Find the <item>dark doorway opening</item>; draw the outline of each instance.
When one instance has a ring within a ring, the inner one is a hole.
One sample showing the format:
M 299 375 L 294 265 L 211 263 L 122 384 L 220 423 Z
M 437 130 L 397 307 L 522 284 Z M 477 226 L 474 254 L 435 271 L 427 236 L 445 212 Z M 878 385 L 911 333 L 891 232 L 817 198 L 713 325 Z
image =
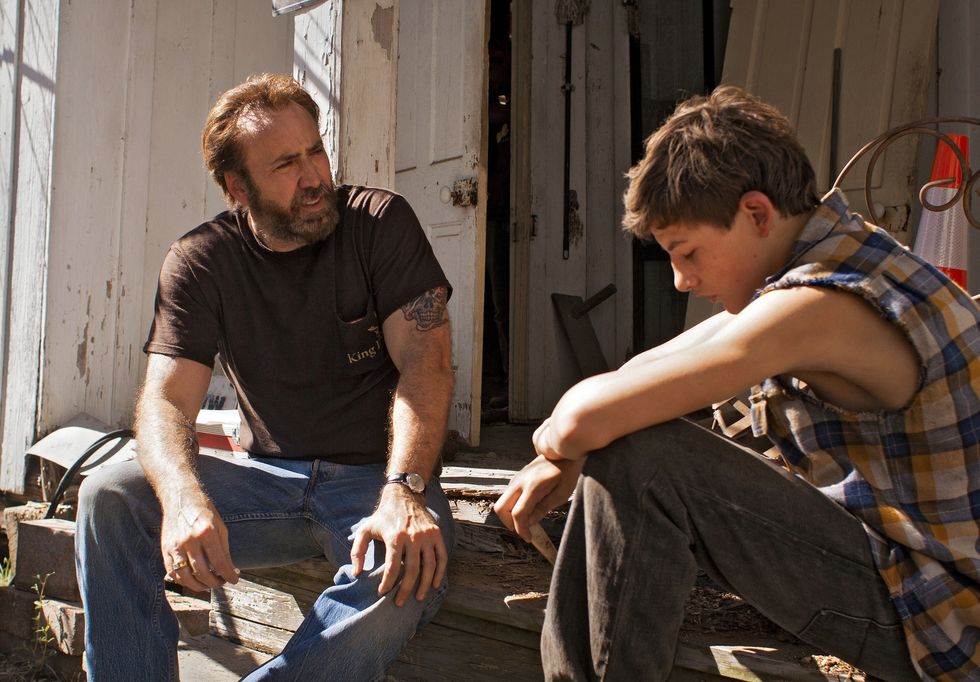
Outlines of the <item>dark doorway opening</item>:
M 642 157 L 646 138 L 671 114 L 678 102 L 692 95 L 709 92 L 720 83 L 731 9 L 728 0 L 655 0 L 641 6 L 638 19 L 638 33 L 630 36 L 631 150 L 634 164 Z M 634 333 L 633 346 L 635 354 L 657 346 L 684 330 L 688 295 L 677 292 L 673 285 L 673 276 L 667 255 L 656 243 L 633 240 Z
M 511 15 L 510 0 L 492 0 L 490 7 L 490 26 L 488 44 L 488 139 L 485 285 L 484 290 L 484 318 L 481 422 L 485 424 L 504 422 L 508 420 L 510 269 L 510 157 L 511 125 L 510 115 L 511 71 Z

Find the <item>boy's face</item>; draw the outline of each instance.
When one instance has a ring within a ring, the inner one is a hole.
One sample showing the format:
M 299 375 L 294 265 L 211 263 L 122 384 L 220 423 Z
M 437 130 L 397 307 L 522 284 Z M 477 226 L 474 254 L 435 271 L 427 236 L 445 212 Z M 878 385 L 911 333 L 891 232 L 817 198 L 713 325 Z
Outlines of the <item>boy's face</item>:
M 669 255 L 674 274 L 674 284 L 677 290 L 708 298 L 713 302 L 721 302 L 729 313 L 737 314 L 750 302 L 756 290 L 762 286 L 768 274 L 766 244 L 767 230 L 762 230 L 749 212 L 738 210 L 730 230 L 707 223 L 674 224 L 654 232 L 655 239 Z

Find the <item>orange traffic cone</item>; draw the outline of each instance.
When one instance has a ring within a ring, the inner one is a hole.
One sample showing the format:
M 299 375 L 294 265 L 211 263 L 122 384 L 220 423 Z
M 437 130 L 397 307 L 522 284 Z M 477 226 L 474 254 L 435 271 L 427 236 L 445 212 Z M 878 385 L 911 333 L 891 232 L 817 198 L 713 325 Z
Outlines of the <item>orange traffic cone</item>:
M 941 213 L 923 208 L 914 245 L 913 252 L 935 266 L 963 288 L 967 289 L 967 220 L 961 200 Z M 929 204 L 936 206 L 944 204 L 951 200 L 962 180 L 962 170 L 956 155 L 946 143 L 939 140 L 929 182 L 948 179 L 950 181 L 927 189 L 925 197 Z M 969 160 L 969 142 L 967 137 L 962 135 L 948 135 L 958 146 L 965 158 Z

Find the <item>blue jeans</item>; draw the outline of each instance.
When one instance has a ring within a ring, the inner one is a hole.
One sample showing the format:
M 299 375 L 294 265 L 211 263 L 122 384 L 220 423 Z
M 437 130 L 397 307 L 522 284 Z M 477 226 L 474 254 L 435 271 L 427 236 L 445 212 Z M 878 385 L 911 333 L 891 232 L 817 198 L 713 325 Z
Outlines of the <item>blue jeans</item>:
M 547 680 L 665 680 L 671 672 L 686 600 L 700 566 L 718 585 L 735 592 L 776 623 L 804 640 L 885 680 L 918 680 L 911 662 L 901 622 L 873 562 L 869 540 L 861 522 L 814 487 L 735 443 L 685 420 L 675 420 L 632 434 L 589 456 L 575 493 L 552 581 L 542 639 L 542 657 Z
M 380 599 L 377 594 L 383 571 L 384 544 L 373 540 L 362 575 L 351 576 L 350 553 L 353 528 L 372 513 L 384 481 L 384 464 L 352 466 L 313 461 L 266 458 L 228 459 L 201 455 L 198 460 L 199 478 L 228 528 L 231 556 L 236 566 L 243 569 L 281 565 L 323 555 L 340 569 L 281 653 L 247 676 L 246 680 L 378 680 L 419 626 L 434 615 L 445 594 L 447 584 L 429 592 L 424 603 L 410 597 L 402 608 L 393 602 L 397 587 Z M 178 623 L 164 596 L 160 540 L 161 510 L 138 462 L 108 466 L 88 478 L 80 488 L 75 558 L 86 616 L 86 652 L 90 681 L 177 680 Z M 454 528 L 449 505 L 435 477 L 426 489 L 427 505 L 440 526 L 448 549 L 453 545 Z

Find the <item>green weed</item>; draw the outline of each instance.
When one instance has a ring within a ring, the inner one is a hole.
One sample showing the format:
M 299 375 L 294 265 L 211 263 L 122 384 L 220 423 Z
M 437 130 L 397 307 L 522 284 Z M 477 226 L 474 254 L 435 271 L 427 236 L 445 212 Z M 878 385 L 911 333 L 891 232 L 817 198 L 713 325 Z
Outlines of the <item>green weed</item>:
M 9 557 L 5 557 L 0 563 L 0 587 L 8 587 L 13 583 L 14 573 L 12 566 L 11 566 Z

